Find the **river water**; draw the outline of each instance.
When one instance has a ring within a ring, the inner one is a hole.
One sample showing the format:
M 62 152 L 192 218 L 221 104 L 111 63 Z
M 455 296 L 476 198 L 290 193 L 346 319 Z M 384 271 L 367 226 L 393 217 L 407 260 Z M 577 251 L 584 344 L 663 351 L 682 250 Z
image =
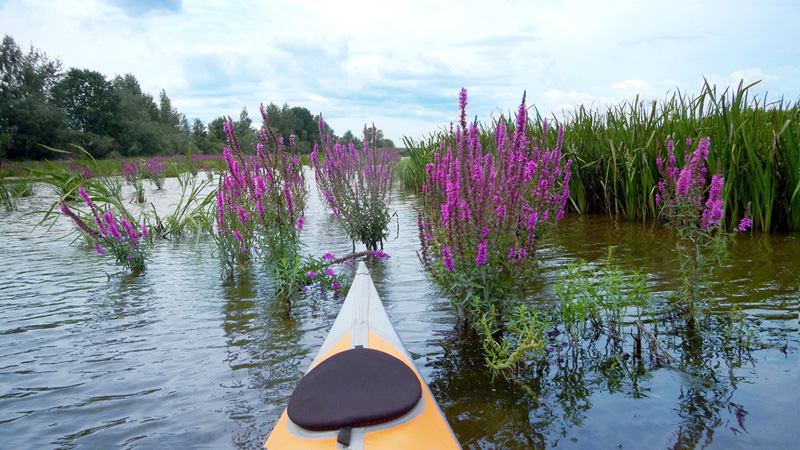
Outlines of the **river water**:
M 0 444 L 3 449 L 52 448 L 260 448 L 285 406 L 294 386 L 311 361 L 337 313 L 341 299 L 313 288 L 290 307 L 272 299 L 269 272 L 258 266 L 230 281 L 224 279 L 210 238 L 158 242 L 153 249 L 146 275 L 126 276 L 91 249 L 71 244 L 71 224 L 62 218 L 49 229 L 33 227 L 42 217 L 31 213 L 49 207 L 55 196 L 43 187 L 36 196 L 20 199 L 17 212 L 0 212 Z M 797 447 L 798 367 L 798 288 L 800 236 L 787 233 L 738 238 L 731 257 L 710 281 L 712 316 L 725 317 L 733 304 L 742 310 L 753 343 L 744 350 L 708 335 L 682 356 L 676 353 L 688 344 L 670 340 L 669 325 L 657 318 L 649 323 L 678 362 L 662 366 L 629 360 L 603 338 L 579 348 L 580 357 L 553 338 L 550 356 L 531 363 L 522 378 L 528 388 L 493 378 L 483 368 L 479 346 L 462 331 L 449 305 L 423 273 L 416 255 L 415 196 L 398 192 L 393 206 L 398 212 L 385 248 L 391 259 L 368 262 L 375 284 L 399 333 L 427 379 L 464 449 L 568 448 L 573 449 L 648 448 L 788 449 Z M 544 309 L 554 303 L 552 287 L 565 264 L 580 258 L 593 262 L 602 261 L 610 244 L 622 269 L 646 272 L 657 299 L 678 288 L 670 234 L 657 226 L 617 222 L 604 217 L 567 216 L 541 243 L 537 300 Z M 312 184 L 303 237 L 309 253 L 347 254 L 352 248 L 332 217 L 324 212 Z M 178 188 L 173 178 L 162 191 L 148 190 L 147 198 L 163 211 L 177 201 Z M 347 280 L 354 270 L 343 265 L 336 270 Z

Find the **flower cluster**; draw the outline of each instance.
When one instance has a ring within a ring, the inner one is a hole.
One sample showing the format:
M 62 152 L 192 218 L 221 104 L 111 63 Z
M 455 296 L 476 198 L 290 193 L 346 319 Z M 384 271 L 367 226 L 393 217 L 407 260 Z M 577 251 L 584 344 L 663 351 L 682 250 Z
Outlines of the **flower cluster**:
M 103 212 L 96 206 L 82 186 L 78 190 L 79 195 L 91 212 L 91 217 L 84 218 L 67 206 L 66 202 L 62 200 L 60 204 L 61 212 L 71 219 L 78 229 L 95 249 L 98 254 L 104 254 L 107 250 L 115 256 L 117 264 L 126 268 L 133 272 L 145 271 L 148 252 L 147 240 L 149 231 L 145 225 L 138 226 L 129 218 L 122 215 L 118 219 L 110 209 Z
M 78 175 L 82 180 L 88 180 L 93 178 L 93 174 L 88 168 L 73 160 L 71 156 L 67 156 L 66 160 L 69 162 L 68 169 L 72 172 Z
M 388 235 L 387 227 L 390 220 L 389 207 L 392 191 L 394 171 L 399 157 L 396 152 L 376 148 L 376 131 L 374 125 L 372 131 L 373 143 L 369 141 L 366 127 L 364 131 L 364 144 L 361 150 L 356 149 L 352 142 L 346 146 L 339 143 L 332 143 L 331 135 L 324 135 L 325 126 L 323 116 L 319 117 L 322 151 L 317 144 L 311 154 L 311 161 L 315 170 L 315 176 L 320 197 L 330 208 L 342 227 L 353 242 L 361 242 L 370 250 L 376 249 Z M 321 151 L 325 154 L 320 158 Z
M 135 184 L 137 181 L 141 180 L 143 174 L 141 166 L 137 160 L 133 159 L 127 161 L 117 158 L 121 165 L 121 173 L 126 182 L 131 185 Z
M 165 179 L 165 173 L 164 173 L 166 165 L 158 159 L 154 158 L 146 162 L 145 169 L 147 173 L 151 180 L 158 190 L 161 190 L 163 187 Z
M 460 124 L 441 143 L 440 152 L 434 155 L 434 162 L 427 166 L 426 183 L 422 189 L 423 206 L 418 219 L 421 247 L 420 256 L 426 270 L 447 287 L 471 284 L 459 282 L 459 276 L 490 288 L 504 284 L 521 285 L 528 281 L 521 275 L 530 265 L 523 264 L 534 254 L 537 234 L 562 218 L 569 193 L 570 160 L 564 162 L 561 151 L 563 130 L 559 130 L 554 148 L 546 148 L 548 129 L 545 121 L 540 138 L 529 137 L 527 114 L 524 95 L 514 126 L 508 127 L 502 117 L 492 135 L 493 141 L 489 148 L 483 148 L 477 123 L 466 124 L 467 90 L 462 90 L 459 100 L 461 112 Z M 502 296 L 512 291 L 498 288 L 491 295 Z
M 128 184 L 134 187 L 134 200 L 139 203 L 145 202 L 145 197 L 142 179 L 143 179 L 144 172 L 140 164 L 137 160 L 132 159 L 127 162 L 119 158 L 117 158 L 121 165 L 122 175 L 126 182 Z
M 257 144 L 256 155 L 245 155 L 241 150 L 230 119 L 224 122 L 223 127 L 227 137 L 228 146 L 224 148 L 223 153 L 227 168 L 220 178 L 216 201 L 216 236 L 221 255 L 228 264 L 247 259 L 252 255 L 274 258 L 294 256 L 299 245 L 299 233 L 304 227 L 303 217 L 307 192 L 301 166 L 295 154 L 293 139 L 288 152 L 285 147 L 282 138 L 277 138 L 269 125 L 263 105 L 261 109 L 264 126 L 259 134 L 261 142 Z
M 707 169 L 706 164 L 710 143 L 710 137 L 700 138 L 695 151 L 686 153 L 683 169 L 678 169 L 674 152 L 674 143 L 671 139 L 667 144 L 667 159 L 657 158 L 656 163 L 662 177 L 658 184 L 658 190 L 655 201 L 662 207 L 662 215 L 678 226 L 699 226 L 703 231 L 722 226 L 724 215 L 724 202 L 723 197 L 724 177 L 717 174 L 711 175 L 710 184 L 707 184 Z M 751 222 L 749 217 L 745 217 L 736 228 L 737 231 L 744 231 L 749 227 Z M 685 144 L 688 150 L 692 145 L 691 139 L 686 139 Z

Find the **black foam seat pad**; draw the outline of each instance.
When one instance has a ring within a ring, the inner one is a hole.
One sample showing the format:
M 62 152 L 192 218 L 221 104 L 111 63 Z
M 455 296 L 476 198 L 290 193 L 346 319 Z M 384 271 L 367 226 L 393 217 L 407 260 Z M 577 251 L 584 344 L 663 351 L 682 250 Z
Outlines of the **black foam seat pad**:
M 346 427 L 356 427 L 382 423 L 398 418 L 412 410 L 421 397 L 422 393 L 420 382 L 414 371 L 402 361 L 385 352 L 366 348 L 354 348 L 334 355 L 320 363 L 302 378 L 289 401 L 287 411 L 289 418 L 300 427 L 314 431 L 335 430 Z

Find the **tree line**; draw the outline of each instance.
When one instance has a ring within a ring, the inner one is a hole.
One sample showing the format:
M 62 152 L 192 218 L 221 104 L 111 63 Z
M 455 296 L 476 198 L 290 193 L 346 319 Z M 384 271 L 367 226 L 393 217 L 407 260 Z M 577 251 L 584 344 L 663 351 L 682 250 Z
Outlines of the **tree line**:
M 32 46 L 26 54 L 11 36 L 5 35 L 0 50 L 0 159 L 27 160 L 51 158 L 55 156 L 48 148 L 67 148 L 72 144 L 81 146 L 95 158 L 122 157 L 137 157 L 180 154 L 213 154 L 220 153 L 225 144 L 224 117 L 219 117 L 205 125 L 199 118 L 191 122 L 175 108 L 163 89 L 156 98 L 144 92 L 133 74 L 119 75 L 110 80 L 97 71 L 73 68 L 64 71 L 60 60 L 50 58 L 42 51 Z M 270 124 L 277 136 L 283 137 L 288 146 L 290 134 L 295 134 L 296 149 L 307 154 L 319 140 L 318 116 L 303 107 L 277 106 L 271 102 L 266 108 Z M 257 130 L 245 106 L 233 124 L 243 149 L 254 149 Z M 337 140 L 362 145 L 362 140 L 349 131 L 339 138 L 326 123 L 326 132 Z M 394 147 L 392 141 L 384 138 L 381 130 L 376 131 L 379 146 Z

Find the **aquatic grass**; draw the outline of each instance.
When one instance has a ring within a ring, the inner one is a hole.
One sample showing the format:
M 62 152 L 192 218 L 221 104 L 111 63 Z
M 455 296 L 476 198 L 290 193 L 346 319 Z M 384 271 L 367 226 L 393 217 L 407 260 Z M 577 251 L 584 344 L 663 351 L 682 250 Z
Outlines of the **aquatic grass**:
M 403 141 L 408 154 L 399 160 L 396 169 L 397 178 L 403 187 L 419 192 L 426 181 L 426 174 L 425 169 L 428 163 L 432 162 L 434 153 L 439 149 L 439 145 L 444 137 L 442 134 L 432 133 L 424 140 L 416 141 L 409 137 L 403 137 Z
M 15 190 L 9 185 L 8 187 L 3 180 L 3 176 L 0 176 L 0 203 L 6 211 L 11 211 L 16 210 L 16 199 Z
M 152 226 L 153 233 L 162 238 L 169 239 L 174 238 L 178 239 L 192 235 L 199 239 L 204 233 L 212 234 L 214 223 L 214 207 L 217 193 L 215 189 L 208 189 L 214 184 L 213 180 L 206 180 L 198 181 L 195 177 L 179 176 L 177 180 L 180 188 L 180 196 L 171 213 L 161 218 L 153 206 L 152 210 L 154 226 Z
M 325 135 L 325 120 L 320 114 L 319 125 L 321 140 L 320 144 L 316 144 L 310 156 L 320 197 L 330 209 L 342 228 L 353 242 L 353 251 L 355 251 L 355 242 L 360 242 L 369 250 L 377 250 L 379 245 L 383 249 L 383 241 L 388 235 L 387 227 L 391 217 L 389 207 L 392 197 L 395 167 L 399 158 L 396 152 L 377 148 L 376 130 L 373 124 L 371 142 L 365 126 L 363 149 L 357 150 L 352 142 L 346 146 L 339 143 L 333 143 L 330 135 Z
M 783 144 L 788 150 L 784 149 L 777 151 L 779 160 L 778 165 L 784 167 L 785 178 L 781 182 L 781 187 L 777 190 L 781 193 L 781 199 L 782 207 L 785 211 L 786 221 L 790 230 L 800 230 L 800 112 L 794 120 L 787 119 L 784 126 L 779 134 L 784 139 Z

